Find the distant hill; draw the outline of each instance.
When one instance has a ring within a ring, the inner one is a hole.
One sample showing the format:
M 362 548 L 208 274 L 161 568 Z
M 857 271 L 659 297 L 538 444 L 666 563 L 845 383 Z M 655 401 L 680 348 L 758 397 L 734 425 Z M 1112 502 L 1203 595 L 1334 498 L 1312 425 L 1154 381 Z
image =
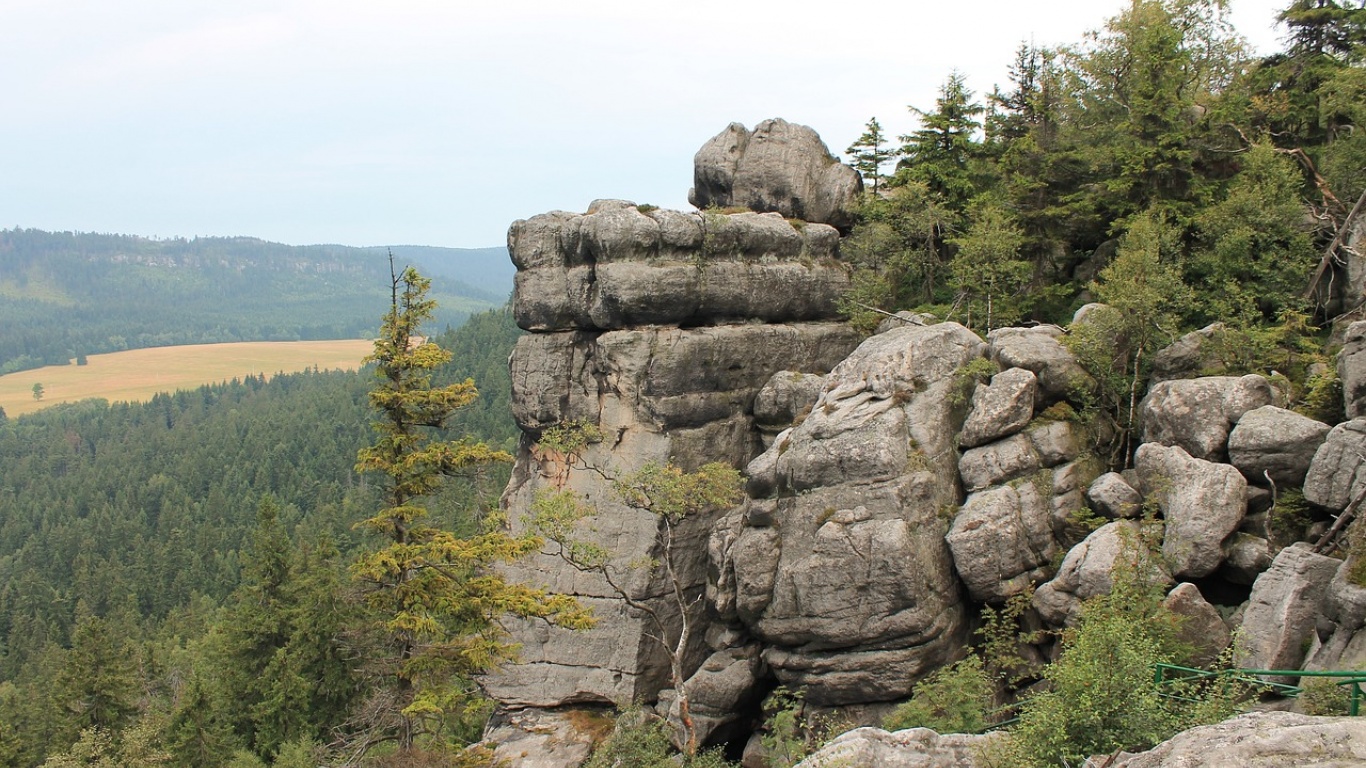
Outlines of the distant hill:
M 159 240 L 126 235 L 16 230 L 0 230 L 0 374 L 65 362 L 83 355 L 174 344 L 355 338 L 372 335 L 388 305 L 389 267 L 386 248 L 333 245 L 291 246 L 245 237 Z M 505 305 L 511 293 L 513 268 L 504 248 L 462 249 L 398 245 L 392 249 L 398 265 L 412 264 L 434 279 L 431 295 L 439 304 L 433 329 L 459 325 L 469 314 Z

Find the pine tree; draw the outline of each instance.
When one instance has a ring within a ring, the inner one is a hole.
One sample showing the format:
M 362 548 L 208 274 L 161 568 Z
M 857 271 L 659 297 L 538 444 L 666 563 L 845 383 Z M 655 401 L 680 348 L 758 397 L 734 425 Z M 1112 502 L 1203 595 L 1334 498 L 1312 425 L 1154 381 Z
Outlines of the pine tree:
M 973 101 L 973 93 L 967 88 L 964 76 L 954 71 L 942 86 L 933 112 L 910 107 L 911 111 L 920 117 L 922 127 L 911 134 L 901 137 L 903 143 L 897 177 L 898 181 L 918 181 L 927 185 L 930 191 L 940 196 L 952 210 L 961 212 L 975 192 L 968 165 L 980 146 L 974 137 L 982 125 L 977 118 L 984 112 L 982 105 Z
M 879 182 L 882 177 L 881 168 L 896 156 L 895 149 L 888 144 L 888 138 L 883 132 L 877 119 L 873 116 L 866 125 L 864 133 L 845 150 L 851 155 L 852 165 L 871 186 L 872 191 L 876 196 L 879 186 Z
M 374 362 L 377 381 L 369 400 L 378 413 L 376 443 L 360 451 L 356 470 L 384 475 L 384 507 L 356 527 L 379 538 L 383 545 L 358 559 L 353 569 L 379 626 L 383 658 L 380 671 L 385 681 L 355 723 L 365 722 L 354 746 L 359 751 L 384 741 L 396 741 L 401 750 L 410 750 L 431 723 L 469 703 L 465 697 L 453 695 L 470 676 L 512 658 L 513 650 L 503 637 L 496 619 L 505 615 L 540 617 L 568 627 L 586 627 L 590 617 L 573 599 L 506 581 L 490 567 L 538 550 L 541 542 L 532 536 L 514 537 L 504 532 L 498 519 L 488 520 L 483 533 L 464 539 L 430 524 L 424 499 L 437 490 L 446 476 L 472 474 L 492 463 L 510 460 L 510 456 L 471 439 L 439 440 L 435 433 L 478 396 L 473 380 L 437 387 L 432 382 L 433 370 L 450 360 L 450 354 L 420 334 L 422 324 L 431 319 L 435 302 L 427 298 L 430 282 L 411 267 L 392 275 L 391 304 L 368 362 Z

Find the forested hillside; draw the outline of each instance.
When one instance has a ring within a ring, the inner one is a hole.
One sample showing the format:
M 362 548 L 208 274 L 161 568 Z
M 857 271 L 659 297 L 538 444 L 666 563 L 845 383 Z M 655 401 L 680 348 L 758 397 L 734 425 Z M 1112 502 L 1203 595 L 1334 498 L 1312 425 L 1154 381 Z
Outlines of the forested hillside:
M 356 338 L 372 335 L 388 302 L 386 249 L 337 246 L 289 246 L 247 238 L 208 238 L 156 240 L 130 236 L 14 229 L 0 233 L 0 374 L 48 365 L 64 365 L 77 356 L 154 346 L 235 341 L 269 341 Z M 433 293 L 440 305 L 434 328 L 457 325 L 469 314 L 503 305 L 511 289 L 511 266 L 503 249 L 463 250 L 401 246 L 394 249 L 395 257 L 430 267 L 438 275 Z
M 236 381 L 129 405 L 90 400 L 0 424 L 0 765 L 32 765 L 68 747 L 91 724 L 117 730 L 135 723 L 170 740 L 188 717 L 216 718 L 222 742 L 209 756 L 191 757 L 189 744 L 173 750 L 188 765 L 221 765 L 236 747 L 250 747 L 268 757 L 286 740 L 307 735 L 322 738 L 356 690 L 355 659 L 318 674 L 335 684 L 293 722 L 273 725 L 272 736 L 256 735 L 254 723 L 264 719 L 250 681 L 224 671 L 248 663 L 235 643 L 272 642 L 252 635 L 258 606 L 242 593 L 288 571 L 290 598 L 280 598 L 283 613 L 337 605 L 346 584 L 345 565 L 362 540 L 351 526 L 377 506 L 374 489 L 354 469 L 358 449 L 373 441 L 368 393 L 375 376 L 370 368 L 359 373 L 317 372 Z M 515 433 L 509 415 L 506 358 L 519 332 L 505 310 L 474 315 L 465 325 L 438 338 L 457 354 L 439 373 L 439 382 L 475 378 L 483 394 L 452 423 L 449 435 L 475 435 L 495 445 L 508 445 Z M 468 531 L 480 505 L 506 481 L 506 468 L 491 474 L 481 489 L 456 483 L 433 506 L 444 525 Z M 237 710 L 195 712 L 204 700 L 236 702 Z M 299 664 L 324 652 L 299 649 Z M 339 621 L 338 616 L 313 615 L 313 621 Z

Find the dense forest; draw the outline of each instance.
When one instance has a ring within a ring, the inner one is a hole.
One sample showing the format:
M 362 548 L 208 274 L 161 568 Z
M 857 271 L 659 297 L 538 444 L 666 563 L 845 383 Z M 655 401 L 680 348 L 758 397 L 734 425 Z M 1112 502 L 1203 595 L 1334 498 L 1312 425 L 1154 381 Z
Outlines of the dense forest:
M 373 370 L 359 372 L 312 372 L 238 381 L 160 396 L 145 405 L 91 401 L 57 407 L 0 425 L 0 739 L 0 765 L 34 765 L 68 748 L 92 725 L 111 731 L 141 727 L 169 743 L 180 764 L 221 765 L 239 748 L 270 758 L 290 739 L 323 738 L 338 722 L 356 687 L 354 658 L 320 674 L 319 686 L 336 685 L 289 723 L 271 721 L 269 737 L 258 732 L 266 706 L 288 707 L 296 701 L 265 704 L 254 679 L 223 674 L 259 662 L 260 644 L 285 647 L 285 637 L 258 637 L 255 595 L 268 586 L 330 611 L 347 580 L 345 566 L 365 542 L 351 526 L 379 504 L 369 477 L 354 470 L 358 450 L 372 441 L 370 404 Z M 448 436 L 471 435 L 509 449 L 517 434 L 509 416 L 506 358 L 519 333 L 506 309 L 474 315 L 462 327 L 436 337 L 455 356 L 437 372 L 437 382 L 479 380 L 483 395 L 450 421 Z M 432 506 L 442 524 L 469 531 L 473 512 L 499 491 L 507 475 L 503 466 L 492 470 L 482 485 L 451 484 Z M 305 607 L 291 601 L 274 620 L 300 622 L 299 633 L 324 631 L 302 622 L 342 621 L 341 615 L 292 615 Z M 334 651 L 312 646 L 299 652 L 298 663 L 321 663 L 316 655 Z M 330 636 L 295 639 L 298 644 L 341 641 Z M 235 710 L 202 708 L 205 697 Z M 193 737 L 179 735 L 194 727 L 214 731 Z M 188 725 L 185 718 L 204 718 L 213 724 Z M 193 739 L 220 739 L 212 749 Z
M 373 334 L 389 299 L 385 291 L 386 249 L 327 245 L 298 247 L 245 238 L 208 238 L 156 240 L 130 236 L 14 229 L 0 233 L 0 375 L 46 365 L 65 365 L 77 356 L 157 346 L 238 341 L 283 341 L 366 337 Z M 442 307 L 434 322 L 436 328 L 458 325 L 468 314 L 501 306 L 510 294 L 512 269 L 503 248 L 466 250 L 402 246 L 392 249 L 396 258 L 414 260 L 437 278 L 433 294 Z
M 1007 84 L 979 97 L 954 73 L 934 104 L 914 107 L 922 128 L 905 137 L 885 137 L 876 118 L 847 151 L 870 187 L 856 225 L 841 248 L 856 277 L 846 305 L 852 322 L 866 329 L 891 310 L 925 310 L 985 332 L 1020 321 L 1064 322 L 1082 305 L 1099 299 L 1119 311 L 1068 343 L 1099 381 L 1096 406 L 1116 420 L 1110 462 L 1127 461 L 1134 398 L 1149 374 L 1154 352 L 1183 332 L 1219 320 L 1222 370 L 1278 372 L 1306 408 L 1334 403 L 1322 328 L 1356 308 L 1342 249 L 1366 194 L 1366 113 L 1366 9 L 1338 0 L 1292 0 L 1283 11 L 1285 49 L 1268 57 L 1250 57 L 1216 0 L 1135 0 L 1097 32 L 1072 45 L 1020 47 Z M 365 519 L 403 531 L 375 510 L 404 510 L 372 476 L 355 473 L 358 450 L 372 444 L 371 374 L 309 373 L 201 387 L 137 405 L 86 402 L 0 423 L 0 766 L 68 765 L 309 766 L 368 726 L 355 720 L 374 691 L 381 640 L 366 631 L 352 565 L 379 542 L 352 526 Z M 162 241 L 10 230 L 0 236 L 0 373 L 95 352 L 150 344 L 364 334 L 376 328 L 391 299 L 381 257 L 362 264 L 331 245 L 299 249 L 250 241 L 261 261 L 238 261 L 237 240 Z M 437 383 L 474 379 L 482 393 L 448 431 L 511 447 L 506 358 L 517 335 L 507 312 L 494 310 L 437 339 L 455 355 Z M 436 524 L 471 535 L 501 477 L 492 471 L 484 484 L 451 484 L 427 504 Z M 476 737 L 482 712 L 467 688 L 450 692 L 462 704 L 449 708 L 425 746 L 438 752 Z M 458 314 L 501 303 L 504 296 L 445 288 L 431 294 L 443 309 Z M 664 765 L 673 759 L 617 744 L 597 764 Z

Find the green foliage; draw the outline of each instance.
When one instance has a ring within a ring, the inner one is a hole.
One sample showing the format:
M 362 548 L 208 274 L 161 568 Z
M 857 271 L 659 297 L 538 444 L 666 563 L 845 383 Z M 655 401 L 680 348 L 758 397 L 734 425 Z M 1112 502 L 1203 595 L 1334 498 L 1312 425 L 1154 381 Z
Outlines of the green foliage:
M 1279 492 L 1267 516 L 1267 535 L 1273 547 L 1280 549 L 1302 540 L 1314 521 L 1312 510 L 1299 488 L 1289 488 Z
M 850 156 L 850 163 L 860 174 L 866 183 L 870 184 L 872 193 L 877 195 L 882 174 L 881 168 L 895 157 L 895 149 L 889 145 L 889 139 L 884 133 L 877 119 L 873 117 L 866 123 L 865 132 L 845 150 Z
M 1092 288 L 1098 299 L 1108 305 L 1074 326 L 1064 341 L 1094 380 L 1097 406 L 1120 427 L 1109 463 L 1127 462 L 1138 415 L 1138 404 L 1148 378 L 1152 355 L 1177 337 L 1181 314 L 1188 308 L 1191 292 L 1180 279 L 1178 231 L 1162 216 L 1152 213 L 1136 218 L 1120 242 L 1114 261 L 1101 271 Z
M 978 117 L 984 113 L 983 107 L 975 102 L 962 74 L 954 71 L 941 87 L 933 111 L 909 107 L 920 118 L 921 127 L 909 135 L 900 137 L 904 143 L 896 176 L 897 183 L 917 182 L 922 184 L 951 210 L 961 212 L 976 192 L 969 170 L 969 162 L 980 149 L 974 134 L 982 127 Z
M 1346 421 L 1343 386 L 1335 368 L 1331 366 L 1324 366 L 1324 370 L 1309 376 L 1306 381 L 1302 393 L 1294 410 L 1308 417 L 1333 425 Z
M 923 183 L 910 182 L 885 191 L 882 195 L 864 197 L 859 210 L 859 221 L 841 245 L 841 255 L 853 266 L 852 288 L 841 300 L 840 309 L 858 329 L 871 332 L 883 316 L 872 310 L 894 311 L 938 299 L 945 272 L 944 238 L 950 227 L 952 215 Z
M 460 681 L 511 658 L 514 650 L 504 641 L 497 620 L 504 615 L 538 617 L 569 628 L 587 626 L 590 618 L 575 600 L 504 580 L 489 568 L 537 550 L 541 542 L 533 536 L 514 537 L 503 531 L 500 521 L 491 518 L 480 533 L 464 538 L 430 523 L 425 501 L 449 475 L 472 474 L 490 463 L 511 460 L 508 455 L 471 439 L 441 440 L 433 433 L 478 396 L 472 380 L 441 386 L 433 384 L 434 371 L 449 361 L 450 353 L 420 335 L 421 325 L 431 319 L 434 303 L 427 295 L 431 283 L 411 267 L 392 277 L 392 303 L 372 353 L 377 381 L 368 398 L 380 417 L 375 423 L 376 442 L 358 452 L 356 471 L 381 473 L 385 482 L 383 507 L 356 527 L 379 538 L 381 546 L 358 557 L 351 569 L 365 591 L 365 605 L 373 612 L 392 699 L 368 717 L 362 745 L 393 738 L 401 751 L 412 750 L 419 735 L 439 730 L 442 720 L 476 703 L 470 696 L 450 694 L 465 688 Z
M 1007 212 L 998 207 L 989 206 L 976 211 L 968 230 L 963 236 L 948 240 L 957 250 L 949 265 L 950 275 L 949 284 L 956 292 L 966 314 L 966 326 L 985 331 L 1013 324 L 1023 317 L 1021 295 L 1032 276 L 1032 268 L 1029 262 L 1018 257 L 1025 238 L 1018 226 Z
M 1197 229 L 1203 244 L 1188 262 L 1188 277 L 1193 284 L 1205 286 L 1196 323 L 1222 320 L 1228 324 L 1242 318 L 1244 324 L 1255 320 L 1275 320 L 1285 311 L 1302 309 L 1305 301 L 1300 298 L 1308 275 L 1318 261 L 1301 198 L 1302 177 L 1293 162 L 1267 144 L 1257 144 L 1241 156 L 1241 167 L 1222 200 L 1206 208 L 1197 216 Z
M 1330 678 L 1302 678 L 1300 694 L 1296 698 L 1300 708 L 1306 715 L 1321 716 L 1345 716 L 1349 714 L 1350 706 L 1350 693 L 1347 687 Z
M 888 731 L 917 727 L 926 727 L 941 733 L 980 733 L 987 728 L 994 700 L 995 688 L 980 658 L 972 653 L 963 659 L 937 670 L 914 686 L 910 700 L 898 706 L 883 722 L 882 727 Z
M 1031 606 L 1035 588 L 1031 586 L 1024 591 L 1008 599 L 1002 607 L 998 608 L 986 604 L 982 607 L 979 619 L 979 626 L 974 632 L 979 639 L 984 671 L 991 679 L 1008 689 L 1015 688 L 1030 679 L 1038 677 L 1040 670 L 1021 655 L 1021 647 L 1042 640 L 1040 633 L 1027 631 L 1023 628 L 1023 618 Z
M 1064 634 L 1062 653 L 1043 673 L 1050 686 L 1022 702 L 1019 721 L 1003 744 L 994 747 L 992 758 L 999 763 L 1025 767 L 1080 763 L 1091 755 L 1144 750 L 1184 729 L 1224 719 L 1234 713 L 1236 694 L 1218 687 L 1185 686 L 1172 689 L 1181 699 L 1165 697 L 1152 680 L 1151 666 L 1156 662 L 1178 663 L 1190 653 L 1179 638 L 1179 621 L 1162 603 L 1163 589 L 1147 575 L 1148 542 L 1128 541 L 1112 573 L 1113 589 L 1084 603 L 1077 626 Z
M 760 741 L 766 763 L 770 768 L 791 768 L 819 749 L 835 735 L 849 729 L 849 724 L 830 715 L 813 715 L 808 712 L 803 697 L 783 686 L 779 686 L 764 700 L 762 708 L 766 716 L 760 732 Z
M 692 756 L 679 757 L 670 743 L 664 721 L 653 717 L 647 717 L 637 710 L 628 709 L 618 717 L 616 726 L 611 735 L 593 751 L 584 768 L 691 768 L 726 768 L 731 765 L 722 758 L 718 752 L 704 751 Z

